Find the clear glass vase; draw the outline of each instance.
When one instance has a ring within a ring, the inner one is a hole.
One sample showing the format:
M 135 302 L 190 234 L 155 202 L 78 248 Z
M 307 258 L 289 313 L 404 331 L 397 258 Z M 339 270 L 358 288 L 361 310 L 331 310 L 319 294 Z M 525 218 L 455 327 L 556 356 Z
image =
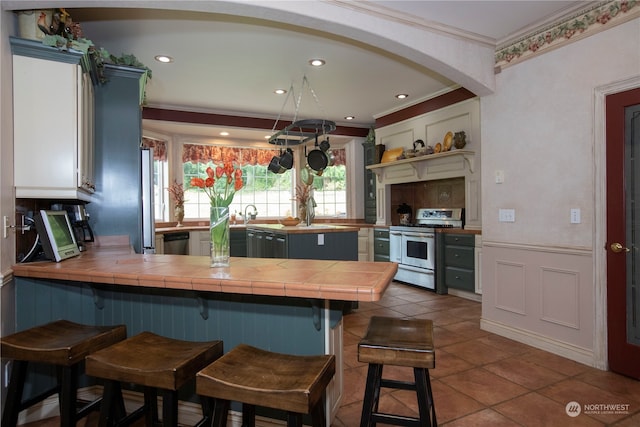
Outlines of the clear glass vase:
M 211 267 L 229 267 L 230 245 L 230 219 L 228 207 L 210 207 L 210 245 Z

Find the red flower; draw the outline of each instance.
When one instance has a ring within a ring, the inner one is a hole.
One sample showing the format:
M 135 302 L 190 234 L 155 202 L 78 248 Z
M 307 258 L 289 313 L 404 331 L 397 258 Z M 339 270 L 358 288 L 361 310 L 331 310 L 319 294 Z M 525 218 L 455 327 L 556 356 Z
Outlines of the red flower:
M 243 186 L 242 175 L 242 169 L 234 169 L 232 162 L 225 162 L 224 167 L 216 166 L 215 169 L 211 167 L 207 167 L 206 172 L 207 177 L 205 179 L 197 177 L 191 178 L 191 186 L 203 189 L 209 198 L 212 206 L 216 206 L 220 207 L 229 205 L 233 199 L 235 192 L 240 190 Z M 215 186 L 216 180 L 219 180 L 226 175 L 226 185 L 217 189 Z M 232 189 L 229 185 L 234 184 Z

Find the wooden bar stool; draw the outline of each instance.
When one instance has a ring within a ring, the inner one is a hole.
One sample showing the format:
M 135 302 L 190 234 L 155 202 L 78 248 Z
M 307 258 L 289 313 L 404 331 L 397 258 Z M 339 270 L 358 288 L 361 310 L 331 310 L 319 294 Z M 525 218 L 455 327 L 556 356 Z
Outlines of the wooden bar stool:
M 157 404 L 158 389 L 162 392 L 163 401 L 162 408 L 162 426 L 178 426 L 178 390 L 188 381 L 194 379 L 197 372 L 222 355 L 223 341 L 197 342 L 183 341 L 160 336 L 150 332 L 143 332 L 98 352 L 93 353 L 86 358 L 86 370 L 88 374 L 105 380 L 100 418 L 100 426 L 126 425 L 145 414 L 145 425 L 152 426 L 159 424 Z M 129 415 L 126 414 L 121 389 L 122 382 L 142 385 L 144 392 L 144 404 Z M 200 424 L 210 417 L 212 408 L 203 400 L 203 419 Z
M 378 422 L 386 424 L 405 426 L 437 426 L 436 416 L 428 370 L 435 368 L 435 353 L 433 343 L 433 325 L 431 320 L 417 319 L 412 320 L 373 316 L 370 321 L 366 335 L 360 342 L 358 348 L 358 361 L 369 364 L 361 421 L 361 427 L 375 426 Z M 418 400 L 419 418 L 377 412 L 381 387 L 416 391 Z M 413 367 L 415 381 L 414 383 L 381 378 L 384 365 Z
M 125 325 L 109 326 L 93 326 L 74 323 L 66 320 L 60 320 L 35 327 L 1 338 L 0 352 L 3 358 L 13 359 L 13 364 L 2 421 L 2 427 L 16 427 L 19 412 L 37 403 L 57 392 L 59 395 L 60 425 L 64 427 L 75 426 L 78 420 L 99 407 L 101 399 L 97 399 L 92 402 L 84 402 L 85 406 L 77 410 L 77 392 L 82 363 L 87 355 L 116 343 L 126 338 L 126 329 Z M 27 400 L 23 401 L 23 392 L 29 363 L 55 365 L 58 371 L 58 381 L 55 387 Z
M 199 395 L 214 398 L 215 404 L 214 417 L 212 427 L 226 427 L 230 401 L 243 402 L 243 426 L 250 427 L 255 426 L 255 407 L 259 406 L 288 411 L 287 427 L 302 427 L 302 414 L 311 414 L 313 427 L 325 427 L 325 419 L 323 405 L 323 395 L 325 390 L 335 373 L 335 355 L 300 356 L 275 353 L 263 350 L 245 344 L 241 344 L 208 366 L 197 374 L 196 390 Z

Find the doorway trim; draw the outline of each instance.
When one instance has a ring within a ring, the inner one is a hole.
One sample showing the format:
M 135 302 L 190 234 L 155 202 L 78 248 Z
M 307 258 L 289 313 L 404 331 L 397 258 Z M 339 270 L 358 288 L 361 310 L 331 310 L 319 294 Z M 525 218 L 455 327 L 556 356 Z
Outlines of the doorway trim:
M 593 245 L 594 263 L 594 335 L 593 358 L 594 367 L 604 370 L 609 370 L 608 356 L 607 313 L 607 288 L 606 239 L 607 235 L 606 174 L 606 96 L 640 87 L 640 76 L 635 76 L 627 79 L 596 87 L 594 93 L 594 144 L 593 148 L 594 154 L 594 219 L 593 231 L 594 237 Z

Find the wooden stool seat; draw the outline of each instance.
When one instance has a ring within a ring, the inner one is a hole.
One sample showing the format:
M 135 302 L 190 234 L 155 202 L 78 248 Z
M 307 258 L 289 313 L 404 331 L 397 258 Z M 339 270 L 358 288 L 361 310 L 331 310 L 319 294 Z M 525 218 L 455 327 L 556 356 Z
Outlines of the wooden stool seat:
M 86 360 L 86 370 L 88 374 L 105 380 L 104 403 L 101 413 L 101 426 L 119 422 L 126 418 L 129 421 L 146 414 L 148 426 L 158 422 L 157 405 L 157 390 L 163 390 L 163 426 L 177 426 L 178 404 L 177 391 L 188 381 L 194 379 L 197 372 L 222 355 L 223 351 L 223 342 L 218 340 L 207 342 L 194 342 L 178 340 L 160 336 L 150 332 L 143 332 L 135 336 L 88 356 Z M 129 416 L 125 416 L 120 383 L 132 383 L 144 386 L 145 404 Z M 203 406 L 203 416 L 208 417 L 209 408 Z
M 435 411 L 428 369 L 435 369 L 435 351 L 433 343 L 433 324 L 431 320 L 421 319 L 402 319 L 378 316 L 372 316 L 365 336 L 360 342 L 358 348 L 358 360 L 369 365 L 361 422 L 361 426 L 375 426 L 377 422 L 388 424 L 406 426 L 437 426 Z M 378 412 L 378 404 L 381 387 L 416 391 L 420 418 L 415 418 Z M 384 365 L 404 366 L 414 368 L 414 383 L 383 379 L 382 372 Z
M 302 425 L 302 414 L 312 414 L 313 426 L 324 427 L 323 394 L 335 372 L 335 355 L 302 356 L 283 354 L 266 351 L 242 343 L 199 372 L 196 381 L 196 390 L 199 395 L 216 398 L 214 426 L 225 426 L 230 401 L 243 402 L 243 426 L 254 426 L 255 406 L 265 407 L 287 411 L 289 414 L 288 425 Z
M 20 411 L 44 399 L 54 393 L 59 391 L 61 426 L 75 426 L 77 421 L 99 405 L 100 399 L 90 403 L 79 411 L 76 410 L 77 393 L 80 365 L 89 354 L 126 339 L 126 329 L 125 325 L 109 326 L 95 326 L 80 324 L 65 320 L 59 320 L 47 324 L 35 327 L 4 337 L 0 341 L 0 351 L 3 358 L 13 359 L 14 363 L 2 420 L 2 426 L 15 426 Z M 61 372 L 59 382 L 56 387 L 22 403 L 22 396 L 29 362 L 56 365 Z

